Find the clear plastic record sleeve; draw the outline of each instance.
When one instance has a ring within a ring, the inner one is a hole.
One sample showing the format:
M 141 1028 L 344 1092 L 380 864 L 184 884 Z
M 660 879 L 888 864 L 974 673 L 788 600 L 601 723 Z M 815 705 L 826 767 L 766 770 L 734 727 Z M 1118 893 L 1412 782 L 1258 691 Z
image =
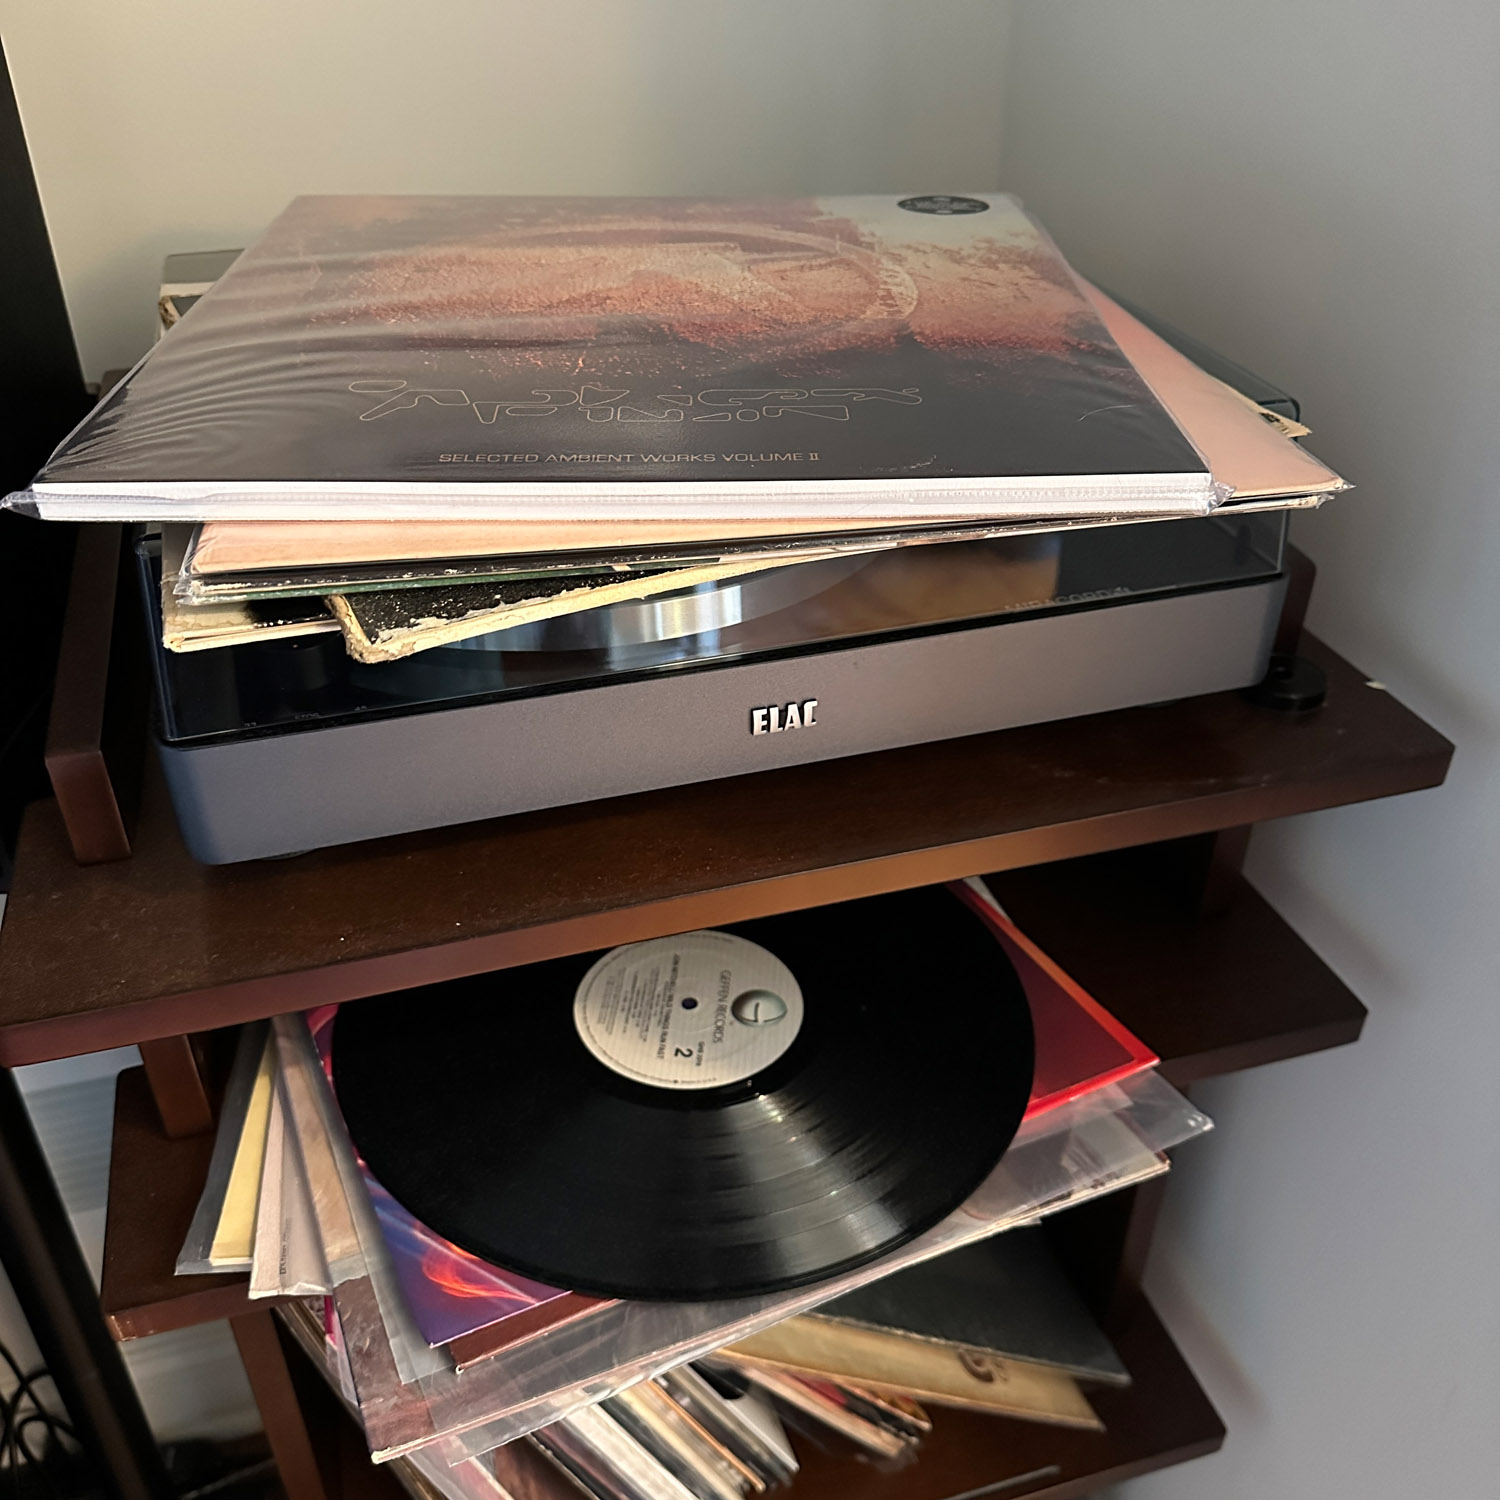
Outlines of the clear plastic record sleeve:
M 336 1257 L 324 1246 L 333 1294 L 349 1345 L 357 1389 L 361 1385 L 358 1345 L 350 1335 L 350 1320 L 362 1329 L 369 1318 L 384 1333 L 384 1351 L 398 1380 L 404 1383 L 439 1372 L 452 1372 L 453 1364 L 445 1351 L 428 1346 L 402 1297 L 387 1244 L 383 1238 L 351 1146 L 341 1124 L 305 1024 L 299 1016 L 279 1016 L 273 1022 L 283 1085 L 283 1101 L 313 1193 L 314 1215 L 321 1234 L 326 1221 L 343 1253 Z M 320 1198 L 318 1182 L 327 1184 Z
M 306 1178 L 301 1170 L 296 1145 L 286 1131 L 282 1090 L 279 1083 L 272 1097 L 258 1207 L 248 1295 L 252 1298 L 325 1295 L 329 1292 L 328 1273 L 323 1259 Z
M 517 1485 L 506 1487 L 497 1471 L 496 1454 L 450 1466 L 426 1449 L 392 1461 L 388 1468 L 414 1500 L 564 1500 L 577 1500 L 576 1492 L 560 1477 L 555 1488 L 535 1487 L 528 1491 Z M 303 1350 L 315 1363 L 320 1365 L 350 1411 L 358 1414 L 348 1369 L 347 1347 L 336 1318 L 324 1328 L 314 1307 L 322 1307 L 321 1299 L 283 1305 L 277 1312 Z M 502 1465 L 508 1472 L 520 1466 L 512 1463 Z M 538 1454 L 538 1464 L 547 1464 Z
M 359 1186 L 338 1172 L 339 1149 L 354 1161 L 343 1127 L 305 1025 L 294 1016 L 276 1021 L 290 1123 L 312 1173 L 313 1196 L 370 1451 L 377 1462 L 427 1447 L 444 1462 L 459 1464 L 644 1380 L 912 1263 L 1166 1171 L 1165 1150 L 1210 1129 L 1210 1121 L 1155 1073 L 1142 1073 L 1028 1120 L 1001 1161 L 970 1200 L 932 1229 L 883 1259 L 797 1291 L 714 1302 L 676 1303 L 621 1301 L 459 1374 L 439 1349 L 421 1352 L 438 1365 L 403 1381 L 395 1350 L 411 1359 L 413 1332 L 396 1296 L 377 1294 L 378 1262 L 372 1266 L 345 1194 Z
M 213 1263 L 210 1257 L 251 1104 L 257 1076 L 268 1041 L 265 1023 L 250 1023 L 241 1030 L 222 1103 L 218 1128 L 205 1183 L 174 1269 L 177 1275 L 210 1273 L 227 1269 Z
M 1208 511 L 1226 496 L 1178 422 L 1133 367 L 1054 245 L 1011 197 L 922 195 L 779 198 L 311 197 L 296 199 L 63 443 L 17 505 L 55 519 L 703 518 L 1022 517 Z

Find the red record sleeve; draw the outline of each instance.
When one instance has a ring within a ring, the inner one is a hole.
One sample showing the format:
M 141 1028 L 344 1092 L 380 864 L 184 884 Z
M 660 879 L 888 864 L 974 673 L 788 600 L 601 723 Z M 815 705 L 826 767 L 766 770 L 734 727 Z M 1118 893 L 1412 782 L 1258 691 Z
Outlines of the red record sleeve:
M 984 920 L 1014 966 L 1026 992 L 1032 1015 L 1036 1052 L 1034 1083 L 1026 1112 L 1027 1119 L 1157 1065 L 1159 1058 L 1015 926 L 982 882 L 955 882 L 950 888 Z

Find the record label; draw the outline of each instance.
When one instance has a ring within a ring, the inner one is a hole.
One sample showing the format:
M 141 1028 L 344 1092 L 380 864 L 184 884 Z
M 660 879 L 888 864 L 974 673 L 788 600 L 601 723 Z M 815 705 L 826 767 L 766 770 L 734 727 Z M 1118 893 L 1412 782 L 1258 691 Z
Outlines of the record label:
M 714 1088 L 746 1079 L 778 1060 L 795 1040 L 804 1019 L 801 987 L 788 966 L 761 945 L 729 933 L 706 930 L 616 947 L 597 961 L 577 987 L 573 1019 L 582 1042 L 594 1058 L 622 1076 L 657 1087 L 680 1090 Z

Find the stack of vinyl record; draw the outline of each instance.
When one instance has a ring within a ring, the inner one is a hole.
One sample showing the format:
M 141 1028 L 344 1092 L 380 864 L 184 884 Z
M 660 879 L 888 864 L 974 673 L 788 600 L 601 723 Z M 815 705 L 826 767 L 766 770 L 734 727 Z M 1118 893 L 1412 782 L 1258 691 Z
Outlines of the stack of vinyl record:
M 877 897 L 664 938 L 322 1009 L 244 1030 L 207 1183 L 178 1270 L 249 1270 L 252 1296 L 281 1299 L 285 1318 L 361 1420 L 373 1456 L 454 1500 L 581 1486 L 600 1500 L 731 1500 L 788 1481 L 807 1441 L 897 1462 L 919 1448 L 931 1407 L 957 1406 L 1064 1425 L 1098 1426 L 1086 1388 L 1129 1378 L 1028 1222 L 1165 1170 L 1164 1149 L 1208 1127 L 1154 1072 L 1154 1056 L 1038 951 L 976 882 Z
M 1074 273 L 1015 200 L 997 195 L 785 199 L 301 198 L 246 253 L 172 258 L 160 304 L 168 335 L 59 449 L 17 504 L 49 519 L 145 521 L 162 525 L 161 635 L 177 653 L 338 631 L 357 662 L 378 663 L 505 632 L 509 649 L 563 649 L 698 635 L 823 589 L 840 567 L 921 545 L 978 543 L 1042 530 L 1318 504 L 1344 482 L 1291 440 L 1305 431 L 1224 387 Z M 1043 559 L 1024 548 L 985 553 L 993 594 L 1034 605 L 1056 588 Z

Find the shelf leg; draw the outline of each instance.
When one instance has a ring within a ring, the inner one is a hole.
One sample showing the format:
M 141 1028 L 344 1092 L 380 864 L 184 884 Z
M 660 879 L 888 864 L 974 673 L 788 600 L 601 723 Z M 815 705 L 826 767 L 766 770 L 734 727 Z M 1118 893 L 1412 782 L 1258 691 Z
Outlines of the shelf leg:
M 119 1350 L 105 1327 L 95 1286 L 11 1071 L 0 1067 L 0 1256 L 73 1426 L 97 1470 L 99 1480 L 113 1500 L 169 1500 L 175 1492 Z
M 286 1500 L 336 1500 L 327 1492 L 316 1454 L 271 1310 L 266 1309 L 242 1314 L 229 1320 L 282 1482 Z
M 152 1093 L 166 1136 L 176 1138 L 207 1133 L 214 1128 L 214 1115 L 189 1035 L 180 1035 L 139 1043 L 139 1049 Z
M 1286 550 L 1285 567 L 1288 578 L 1288 585 L 1272 653 L 1291 656 L 1297 654 L 1316 573 L 1316 567 L 1311 558 L 1294 546 L 1288 546 Z
M 1167 1176 L 1160 1176 L 1134 1187 L 1122 1240 L 1119 1264 L 1105 1317 L 1119 1316 L 1141 1297 L 1141 1285 L 1167 1186 Z
M 1208 917 L 1223 914 L 1230 905 L 1237 889 L 1252 831 L 1251 824 L 1224 829 L 1206 836 L 1207 846 L 1197 904 L 1197 915 Z
M 129 858 L 131 843 L 120 792 L 113 779 L 105 749 L 113 625 L 122 552 L 122 528 L 112 525 L 80 527 L 59 647 L 58 664 L 45 747 L 46 767 L 75 859 L 84 866 Z

